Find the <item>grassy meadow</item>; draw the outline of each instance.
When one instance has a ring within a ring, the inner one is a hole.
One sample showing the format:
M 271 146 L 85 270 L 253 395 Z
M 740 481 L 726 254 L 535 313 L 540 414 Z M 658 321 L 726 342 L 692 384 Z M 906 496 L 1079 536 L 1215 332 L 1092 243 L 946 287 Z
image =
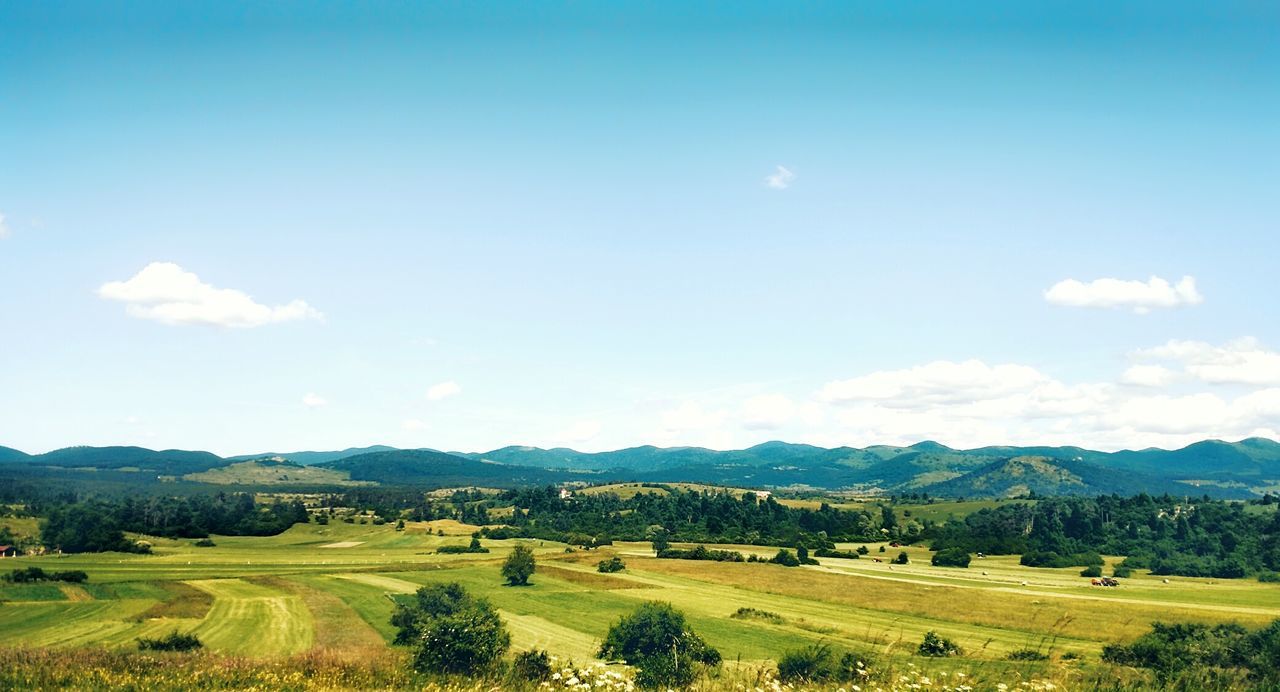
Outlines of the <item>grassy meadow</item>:
M 1016 557 L 975 558 L 970 569 L 932 568 L 925 548 L 872 545 L 862 560 L 822 559 L 819 566 L 792 568 L 766 564 L 655 560 L 648 544 L 622 543 L 600 550 L 568 552 L 562 543 L 527 541 L 538 557 L 538 570 L 528 587 L 504 587 L 498 567 L 516 540 L 485 540 L 490 554 L 435 554 L 440 545 L 466 543 L 475 527 L 451 521 L 411 523 L 401 532 L 388 525 L 334 523 L 298 525 L 275 537 L 214 537 L 215 547 L 196 547 L 191 540 L 153 539 L 154 555 L 94 554 L 16 558 L 0 561 L 0 571 L 27 566 L 88 572 L 87 584 L 0 584 L 0 648 L 27 666 L 71 655 L 100 656 L 135 649 L 137 637 L 156 637 L 175 630 L 197 634 L 207 647 L 198 657 L 261 672 L 275 670 L 281 660 L 342 660 L 392 668 L 404 653 L 388 645 L 395 633 L 388 621 L 396 598 L 432 582 L 457 581 L 494 602 L 512 634 L 513 651 L 535 647 L 586 664 L 611 623 L 646 600 L 668 601 L 686 613 L 695 629 L 725 656 L 727 678 L 704 684 L 729 688 L 766 669 L 783 651 L 818 642 L 868 654 L 888 676 L 965 672 L 969 680 L 1007 681 L 1052 680 L 1056 685 L 1087 686 L 1117 673 L 1098 659 L 1103 644 L 1130 640 L 1146 631 L 1153 620 L 1264 624 L 1280 616 L 1280 586 L 1251 580 L 1167 579 L 1136 574 L 1119 588 L 1093 587 L 1073 569 L 1035 569 L 1018 566 Z M 963 659 L 929 660 L 912 655 L 924 634 L 931 629 L 955 641 L 966 651 Z M 1034 648 L 1050 655 L 1048 662 L 1008 662 L 1010 651 Z M 594 563 L 615 554 L 627 561 L 624 573 L 599 574 Z M 417 685 L 390 673 L 369 686 Z M 776 549 L 739 545 L 736 549 L 768 557 Z M 888 564 L 901 550 L 909 554 L 909 565 Z M 741 607 L 771 615 L 736 616 Z

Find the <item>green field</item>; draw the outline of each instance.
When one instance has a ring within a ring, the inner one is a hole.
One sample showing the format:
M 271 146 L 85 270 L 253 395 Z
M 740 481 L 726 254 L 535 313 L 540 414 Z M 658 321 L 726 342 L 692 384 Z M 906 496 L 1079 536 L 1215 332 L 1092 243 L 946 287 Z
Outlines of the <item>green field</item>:
M 653 560 L 648 544 L 622 543 L 598 551 L 566 553 L 564 544 L 528 540 L 540 562 L 531 587 L 503 587 L 498 565 L 515 541 L 486 541 L 490 554 L 436 555 L 435 547 L 465 542 L 470 526 L 440 521 L 395 532 L 394 527 L 339 523 L 299 525 L 276 537 L 215 537 L 216 547 L 199 548 L 190 541 L 154 539 L 154 555 L 103 554 L 16 558 L 0 563 L 1 570 L 30 565 L 57 570 L 80 569 L 91 575 L 85 585 L 0 584 L 0 646 L 133 648 L 137 636 L 153 637 L 174 630 L 196 633 L 212 651 L 263 659 L 321 650 L 382 651 L 395 634 L 388 622 L 396 597 L 432 582 L 457 581 L 494 602 L 508 626 L 516 649 L 536 647 L 579 661 L 589 661 L 610 623 L 645 600 L 669 601 L 687 613 L 695 629 L 732 662 L 769 662 L 785 650 L 818 642 L 905 660 L 926 631 L 934 630 L 957 641 L 968 654 L 952 667 L 1000 665 L 1009 652 L 1027 646 L 1053 652 L 1054 660 L 1042 666 L 1095 666 L 1104 643 L 1129 640 L 1145 632 L 1153 620 L 1266 623 L 1280 616 L 1280 586 L 1250 580 L 1168 579 L 1137 575 L 1115 589 L 1093 587 L 1073 569 L 1030 569 L 1008 556 L 975 559 L 969 569 L 933 568 L 924 548 L 878 548 L 860 560 L 824 559 L 821 565 L 794 569 L 765 564 Z M 629 568 L 619 574 L 597 574 L 593 563 L 613 553 L 622 556 Z M 742 606 L 778 614 L 770 621 L 730 617 Z M 888 557 L 906 550 L 912 563 L 890 566 Z M 741 551 L 770 556 L 775 548 L 737 546 Z M 1063 653 L 1080 657 L 1063 663 Z

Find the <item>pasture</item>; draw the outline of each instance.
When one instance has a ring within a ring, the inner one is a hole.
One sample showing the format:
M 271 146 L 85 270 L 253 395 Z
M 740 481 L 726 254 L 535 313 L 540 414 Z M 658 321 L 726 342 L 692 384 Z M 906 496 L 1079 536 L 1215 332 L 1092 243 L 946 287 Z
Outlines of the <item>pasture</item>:
M 359 655 L 385 651 L 395 633 L 388 621 L 396 599 L 430 582 L 456 581 L 493 601 L 513 635 L 513 650 L 537 647 L 580 662 L 590 661 L 610 624 L 645 600 L 668 601 L 685 612 L 694 627 L 734 665 L 767 664 L 785 650 L 820 642 L 906 662 L 926 631 L 933 630 L 960 643 L 967 656 L 946 663 L 953 669 L 980 666 L 1004 671 L 1010 651 L 1030 647 L 1051 654 L 1051 662 L 1034 664 L 1069 672 L 1097 666 L 1103 644 L 1129 640 L 1145 632 L 1153 620 L 1225 622 L 1261 625 L 1280 617 L 1280 586 L 1250 580 L 1168 579 L 1136 574 L 1119 588 L 1095 588 L 1074 569 L 1035 569 L 1019 566 L 1016 557 L 975 558 L 970 569 L 932 568 L 925 548 L 885 548 L 872 543 L 863 559 L 821 559 L 821 565 L 797 568 L 751 563 L 720 563 L 654 559 L 648 544 L 622 543 L 600 550 L 568 552 L 562 543 L 530 540 L 539 568 L 528 587 L 503 587 L 498 565 L 517 540 L 485 540 L 490 554 L 436 554 L 440 545 L 465 544 L 473 527 L 455 522 L 410 523 L 407 528 L 338 523 L 298 525 L 276 537 L 214 537 L 215 547 L 196 547 L 191 540 L 153 539 L 154 555 L 99 554 L 16 558 L 0 561 L 0 571 L 27 566 L 88 572 L 90 580 L 84 585 L 0 584 L 0 646 L 133 648 L 137 637 L 155 637 L 173 630 L 196 633 L 211 651 L 262 660 L 331 650 Z M 625 572 L 597 574 L 594 563 L 615 554 L 627 561 Z M 740 607 L 776 615 L 769 618 L 734 617 Z M 776 548 L 734 546 L 741 551 L 769 557 Z M 911 558 L 907 565 L 888 564 L 902 550 Z

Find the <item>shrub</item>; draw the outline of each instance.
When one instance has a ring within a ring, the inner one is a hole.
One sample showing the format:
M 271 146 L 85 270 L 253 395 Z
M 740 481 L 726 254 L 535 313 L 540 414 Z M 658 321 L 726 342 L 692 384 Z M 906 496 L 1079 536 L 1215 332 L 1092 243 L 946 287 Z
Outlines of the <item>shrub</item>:
M 778 564 L 787 567 L 798 567 L 801 563 L 797 557 L 787 549 L 780 549 L 776 555 L 767 562 Z
M 729 617 L 736 619 L 753 619 L 771 622 L 777 624 L 782 624 L 786 622 L 785 618 L 776 613 L 749 607 L 741 607 Z
M 865 555 L 869 553 L 869 549 L 866 545 L 862 545 L 858 547 L 856 552 L 861 555 Z
M 1012 651 L 1007 656 L 1008 660 L 1019 661 L 1043 661 L 1048 659 L 1048 655 L 1035 649 L 1027 648 L 1023 648 Z
M 187 633 L 180 633 L 176 629 L 167 635 L 156 639 L 142 638 L 137 639 L 139 650 L 148 651 L 172 651 L 181 652 L 190 651 L 202 648 L 203 644 L 196 635 Z
M 650 602 L 642 605 L 629 615 L 623 617 L 610 628 L 598 652 L 600 658 L 621 660 L 637 668 L 636 682 L 642 687 L 687 687 L 696 677 L 696 664 L 715 666 L 721 663 L 721 653 L 708 645 L 689 628 L 682 613 L 666 603 Z
M 625 564 L 621 558 L 615 556 L 607 560 L 600 561 L 597 565 L 598 572 L 603 573 L 613 573 L 621 571 L 625 569 Z
M 448 545 L 437 547 L 437 553 L 446 554 L 490 553 L 489 549 L 482 546 L 478 538 L 473 537 L 468 546 L 456 545 Z
M 1112 576 L 1119 578 L 1129 578 L 1132 572 L 1131 568 L 1122 564 L 1114 566 Z
M 813 644 L 802 648 L 785 652 L 778 660 L 778 678 L 785 683 L 819 683 L 829 681 L 836 677 L 837 672 L 830 645 L 824 644 Z
M 951 548 L 946 548 L 935 553 L 931 559 L 931 564 L 934 566 L 955 567 L 966 568 L 970 565 L 971 560 L 971 556 L 965 549 L 955 547 Z
M 73 583 L 82 583 L 88 581 L 88 576 L 85 572 L 78 570 L 50 572 L 46 572 L 40 567 L 28 567 L 24 569 L 17 569 L 3 576 L 3 580 L 14 583 L 28 583 L 44 581 L 57 581 Z
M 414 667 L 420 671 L 442 673 L 471 673 L 488 668 L 504 654 L 510 643 L 510 637 L 496 611 L 486 601 L 478 600 L 474 606 L 451 614 L 429 619 L 422 628 L 422 636 L 414 655 Z
M 892 564 L 900 564 L 902 565 L 909 564 L 909 557 L 907 552 L 903 551 L 898 554 L 892 561 Z
M 1236 623 L 1209 625 L 1201 623 L 1183 623 L 1171 624 L 1154 622 L 1151 631 L 1129 644 L 1106 645 L 1103 649 L 1102 659 L 1109 663 L 1152 669 L 1162 682 L 1185 670 L 1218 667 L 1235 667 L 1249 664 L 1248 653 L 1252 648 L 1248 630 Z M 1272 660 L 1262 666 L 1275 670 L 1275 664 Z
M 529 577 L 535 572 L 536 566 L 533 552 L 529 547 L 517 544 L 502 566 L 501 573 L 508 585 L 527 585 Z
M 933 630 L 927 632 L 918 648 L 918 653 L 923 656 L 934 657 L 947 657 L 959 655 L 963 652 L 960 647 L 952 641 L 939 635 Z
M 1258 581 L 1265 583 L 1280 583 L 1280 572 L 1268 571 L 1264 571 L 1258 575 Z
M 415 645 L 413 664 L 418 671 L 437 673 L 470 673 L 488 668 L 506 652 L 510 643 L 510 637 L 496 611 L 486 600 L 472 596 L 458 583 L 430 585 L 419 589 L 410 603 L 398 603 L 390 622 L 399 629 L 395 643 Z
M 677 559 L 734 562 L 744 562 L 745 558 L 739 551 L 711 550 L 702 545 L 689 550 L 675 549 L 669 548 L 658 553 L 657 557 L 663 559 Z
M 1102 576 L 1102 568 L 1098 565 L 1092 565 L 1087 567 L 1080 572 L 1080 576 L 1096 578 Z
M 520 652 L 515 656 L 512 666 L 512 673 L 517 679 L 532 682 L 539 682 L 550 678 L 553 672 L 549 654 L 544 650 L 529 650 Z
M 886 549 L 884 545 L 880 545 L 882 546 L 879 546 L 879 552 L 881 553 L 885 553 L 886 551 Z
M 208 537 L 202 538 L 194 542 L 194 547 L 215 547 L 216 543 Z

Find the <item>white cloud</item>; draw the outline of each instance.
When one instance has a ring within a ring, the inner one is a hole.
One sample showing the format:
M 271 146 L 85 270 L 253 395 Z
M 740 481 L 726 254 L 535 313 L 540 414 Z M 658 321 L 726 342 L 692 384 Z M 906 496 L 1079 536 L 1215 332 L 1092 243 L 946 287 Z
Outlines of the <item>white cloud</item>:
M 1161 346 L 1136 352 L 1135 356 L 1140 358 L 1179 362 L 1190 376 L 1210 384 L 1265 385 L 1280 385 L 1280 352 L 1265 350 L 1257 340 L 1251 337 L 1246 337 L 1218 346 L 1199 341 L 1172 340 Z
M 1121 376 L 1121 382 L 1125 384 L 1144 387 L 1160 387 L 1168 384 L 1175 378 L 1175 373 L 1166 367 L 1158 365 L 1139 365 L 1130 366 Z
M 427 423 L 418 419 L 408 419 L 403 421 L 401 426 L 403 430 L 411 432 L 421 431 L 428 427 Z
M 1063 280 L 1046 290 L 1043 297 L 1049 302 L 1061 306 L 1095 308 L 1127 308 L 1143 315 L 1154 308 L 1170 308 L 1201 304 L 1204 298 L 1197 289 L 1194 277 L 1185 276 L 1175 285 L 1162 278 L 1153 276 L 1147 281 L 1102 278 L 1086 283 L 1073 279 Z
M 769 188 L 781 190 L 789 187 L 796 177 L 795 173 L 782 165 L 777 165 L 774 173 L 765 177 L 765 183 Z
M 0 213 L 0 239 L 4 239 L 10 235 L 10 229 L 8 228 L 4 214 Z
M 428 388 L 426 394 L 426 398 L 431 401 L 439 401 L 456 395 L 461 393 L 462 389 L 455 381 L 446 381 L 434 385 Z
M 329 403 L 326 399 L 314 393 L 308 393 L 302 397 L 301 402 L 303 405 L 309 408 L 319 408 L 325 406 Z
M 721 410 L 709 411 L 703 409 L 699 404 L 692 402 L 685 402 L 678 407 L 662 412 L 661 417 L 662 425 L 665 430 L 673 432 L 695 430 L 717 427 L 723 423 L 727 416 L 726 412 Z
M 962 403 L 995 399 L 1048 382 L 1048 378 L 1029 366 L 1010 364 L 990 366 L 979 360 L 972 359 L 962 362 L 938 361 L 906 369 L 877 372 L 845 380 L 832 381 L 826 384 L 819 394 L 819 399 L 833 403 L 867 401 L 879 401 L 890 407 L 899 402 L 915 406 L 921 402 L 944 403 Z
M 596 438 L 604 428 L 600 422 L 593 420 L 581 420 L 573 423 L 565 429 L 560 431 L 555 437 L 559 444 L 570 444 L 586 442 Z
M 742 407 L 743 426 L 748 429 L 755 430 L 776 430 L 791 421 L 797 414 L 797 406 L 795 402 L 785 395 L 777 394 L 763 394 L 751 397 L 744 401 Z
M 150 264 L 128 280 L 108 282 L 96 291 L 102 298 L 126 303 L 129 315 L 172 325 L 206 325 L 239 328 L 255 327 L 273 323 L 308 319 L 323 320 L 323 315 L 300 299 L 284 305 L 270 306 L 258 303 L 242 291 L 231 289 L 220 289 L 201 281 L 198 276 L 173 263 L 156 262 Z

